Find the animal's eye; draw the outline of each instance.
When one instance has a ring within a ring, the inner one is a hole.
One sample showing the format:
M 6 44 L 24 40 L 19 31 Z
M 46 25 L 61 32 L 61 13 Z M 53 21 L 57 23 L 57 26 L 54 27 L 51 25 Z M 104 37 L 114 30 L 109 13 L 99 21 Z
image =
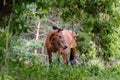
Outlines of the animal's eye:
M 58 37 L 61 38 L 61 36 Z

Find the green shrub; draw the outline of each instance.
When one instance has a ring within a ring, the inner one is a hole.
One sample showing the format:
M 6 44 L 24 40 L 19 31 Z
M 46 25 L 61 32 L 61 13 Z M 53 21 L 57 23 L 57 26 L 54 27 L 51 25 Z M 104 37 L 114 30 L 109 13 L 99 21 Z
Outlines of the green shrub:
M 77 50 L 79 50 L 80 57 L 81 55 L 84 55 L 85 62 L 87 62 L 89 59 L 93 59 L 95 57 L 96 53 L 96 46 L 95 45 L 88 34 L 84 32 L 79 32 L 76 37 L 77 43 Z M 82 56 L 82 57 L 83 57 L 83 56 Z M 86 61 L 86 60 L 87 60 L 87 61 Z

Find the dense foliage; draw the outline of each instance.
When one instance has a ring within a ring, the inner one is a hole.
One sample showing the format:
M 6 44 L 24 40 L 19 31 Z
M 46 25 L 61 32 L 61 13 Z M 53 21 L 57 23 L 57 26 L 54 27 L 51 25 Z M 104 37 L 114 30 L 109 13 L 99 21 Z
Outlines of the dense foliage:
M 8 6 L 10 10 L 9 14 L 7 13 L 2 13 L 0 12 L 0 16 L 4 14 L 4 16 L 0 17 L 0 69 L 0 79 L 13 80 L 17 79 L 22 80 L 26 79 L 30 80 L 49 79 L 53 80 L 54 79 L 63 79 L 67 79 L 72 80 L 77 78 L 79 80 L 84 79 L 82 80 L 97 79 L 99 80 L 104 79 L 108 79 L 115 80 L 119 79 L 120 69 L 119 64 L 115 64 L 118 63 L 120 59 L 120 5 L 120 1 L 118 0 L 33 0 L 12 0 L 6 1 L 8 0 L 2 0 L 0 3 L 0 11 L 2 11 L 2 7 L 5 11 L 4 7 Z M 39 41 L 35 40 L 37 29 L 37 27 L 40 21 L 40 26 L 42 26 L 39 31 L 39 34 L 41 35 L 45 34 L 49 31 L 51 24 L 46 21 L 48 25 L 47 26 L 45 22 L 44 21 L 48 19 L 53 25 L 59 24 L 59 27 L 66 28 L 71 28 L 77 32 L 77 34 L 76 39 L 78 44 L 76 48 L 78 49 L 79 53 L 79 58 L 85 57 L 84 58 L 83 62 L 88 62 L 87 64 L 82 63 L 82 59 L 78 64 L 79 65 L 71 66 L 67 66 L 61 63 L 58 68 L 57 62 L 52 65 L 54 66 L 50 69 L 48 66 L 48 64 L 42 55 L 36 57 L 34 54 L 34 50 L 37 49 L 40 54 L 42 49 L 44 45 L 44 38 L 40 36 Z M 106 67 L 106 65 L 99 68 L 99 64 L 102 65 L 102 61 L 111 61 L 115 66 L 111 67 L 111 66 Z M 99 58 L 96 58 L 96 56 L 100 57 L 100 61 L 97 65 L 92 60 L 94 61 Z M 65 24 L 69 24 L 68 26 Z

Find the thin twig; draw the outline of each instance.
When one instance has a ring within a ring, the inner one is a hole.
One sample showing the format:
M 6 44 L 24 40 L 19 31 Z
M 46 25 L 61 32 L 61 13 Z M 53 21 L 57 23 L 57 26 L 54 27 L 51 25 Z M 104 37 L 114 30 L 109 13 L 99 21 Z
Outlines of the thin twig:
M 38 23 L 36 27 L 37 27 L 36 32 L 36 43 L 38 41 L 39 37 L 39 33 L 40 25 L 40 21 L 38 19 Z M 37 48 L 36 50 L 35 48 L 34 52 L 37 56 L 38 53 Z
M 2 63 L 1 71 L 2 73 L 2 79 L 4 79 L 4 75 L 6 75 L 8 70 L 8 62 L 7 64 L 8 59 L 9 55 L 8 57 L 9 53 L 9 34 L 10 24 L 12 17 L 11 19 L 12 14 L 11 12 L 10 17 L 10 19 L 9 19 L 6 33 L 6 45 L 5 58 Z
M 7 63 L 9 52 L 9 34 L 10 24 L 12 17 L 11 19 L 12 14 L 11 12 L 10 18 L 8 24 L 8 26 L 6 36 L 6 50 L 5 61 L 6 71 L 7 73 Z

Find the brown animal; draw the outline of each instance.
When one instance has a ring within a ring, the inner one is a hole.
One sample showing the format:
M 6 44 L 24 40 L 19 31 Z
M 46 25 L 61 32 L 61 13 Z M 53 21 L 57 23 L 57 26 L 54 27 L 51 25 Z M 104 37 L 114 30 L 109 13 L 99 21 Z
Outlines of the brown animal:
M 57 52 L 57 50 L 60 56 L 61 54 L 64 60 L 68 65 L 69 62 L 67 53 L 68 54 L 70 51 L 70 62 L 72 62 L 76 57 L 76 51 L 75 46 L 76 48 L 76 42 L 74 36 L 75 38 L 75 33 L 70 30 L 65 30 L 58 28 L 54 26 L 53 25 L 53 30 L 50 31 L 47 36 L 46 41 L 46 46 L 49 59 L 49 63 L 53 62 L 52 61 L 52 52 Z

